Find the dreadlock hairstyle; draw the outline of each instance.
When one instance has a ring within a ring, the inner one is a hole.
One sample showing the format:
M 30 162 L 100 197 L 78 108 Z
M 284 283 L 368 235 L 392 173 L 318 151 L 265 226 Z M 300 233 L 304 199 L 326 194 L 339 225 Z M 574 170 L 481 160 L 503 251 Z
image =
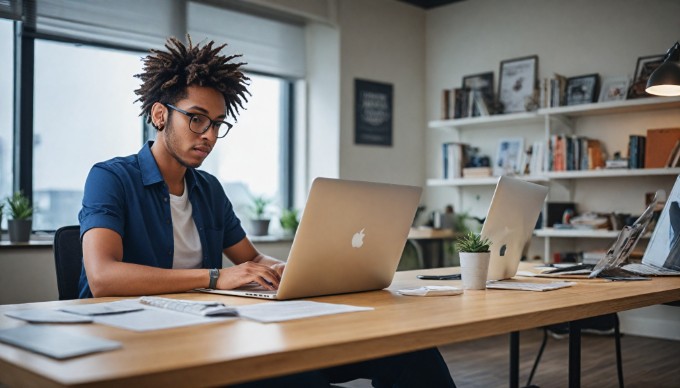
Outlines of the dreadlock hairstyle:
M 188 47 L 174 37 L 169 38 L 165 44 L 167 51 L 151 49 L 151 54 L 144 58 L 143 73 L 134 76 L 142 80 L 142 86 L 134 92 L 140 97 L 135 101 L 140 101 L 142 105 L 140 116 L 147 114 L 147 122 L 151 124 L 151 108 L 155 102 L 168 103 L 173 104 L 187 96 L 187 86 L 195 85 L 214 88 L 223 95 L 226 103 L 227 115 L 235 119 L 240 109 L 244 109 L 242 103 L 248 101 L 246 95 L 250 95 L 247 89 L 249 79 L 240 70 L 242 62 L 236 63 L 230 61 L 242 55 L 225 56 L 218 54 L 226 44 L 213 48 L 214 41 L 209 42 L 201 47 L 192 45 L 191 37 L 187 35 Z

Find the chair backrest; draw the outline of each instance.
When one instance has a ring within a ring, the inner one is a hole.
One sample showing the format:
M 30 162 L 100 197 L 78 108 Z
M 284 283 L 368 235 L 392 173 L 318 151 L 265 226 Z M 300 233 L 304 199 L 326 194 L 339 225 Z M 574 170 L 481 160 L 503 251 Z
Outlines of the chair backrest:
M 80 238 L 80 225 L 74 225 L 72 226 L 65 226 L 58 229 L 55 234 L 53 243 L 55 264 L 56 269 L 59 300 L 77 299 L 79 295 L 79 291 L 78 286 L 82 268 L 82 250 Z

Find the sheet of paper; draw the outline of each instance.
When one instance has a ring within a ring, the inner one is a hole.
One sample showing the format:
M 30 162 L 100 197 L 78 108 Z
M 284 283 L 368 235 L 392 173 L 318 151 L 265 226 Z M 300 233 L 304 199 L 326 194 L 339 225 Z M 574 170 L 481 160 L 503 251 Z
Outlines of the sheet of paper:
M 93 320 L 89 317 L 71 314 L 57 310 L 43 309 L 30 309 L 26 310 L 17 310 L 6 312 L 5 315 L 18 319 L 33 323 L 91 323 Z
M 62 359 L 74 357 L 92 353 L 106 351 L 120 348 L 122 345 L 118 342 L 82 334 L 74 334 L 62 329 L 53 326 L 35 325 L 26 325 L 0 331 L 0 341 L 12 345 L 37 353 L 58 359 Z
M 76 305 L 64 307 L 59 310 L 69 313 L 83 315 L 93 315 L 116 314 L 124 313 L 142 310 L 144 307 L 136 303 L 131 303 L 127 300 L 123 300 L 119 301 L 102 303 L 97 303 Z
M 457 287 L 449 286 L 439 286 L 434 285 L 430 286 L 425 286 L 405 289 L 401 289 L 397 291 L 399 294 L 413 296 L 437 296 L 458 295 L 463 293 L 463 289 Z
M 529 291 L 548 291 L 572 286 L 577 283 L 564 281 L 545 283 L 532 283 L 509 281 L 488 281 L 487 284 L 487 288 L 494 289 L 520 290 Z
M 265 323 L 278 322 L 326 315 L 373 310 L 371 307 L 363 307 L 348 305 L 324 303 L 308 301 L 281 301 L 277 302 L 269 302 L 237 307 L 238 312 L 241 317 Z

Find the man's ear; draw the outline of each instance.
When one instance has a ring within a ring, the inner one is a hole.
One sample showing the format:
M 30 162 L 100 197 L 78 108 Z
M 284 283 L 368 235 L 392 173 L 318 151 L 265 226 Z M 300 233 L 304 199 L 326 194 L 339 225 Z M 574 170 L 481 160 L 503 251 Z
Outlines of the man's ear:
M 167 120 L 167 108 L 162 104 L 157 102 L 152 105 L 151 111 L 151 118 L 152 124 L 158 131 L 162 131 L 165 127 Z

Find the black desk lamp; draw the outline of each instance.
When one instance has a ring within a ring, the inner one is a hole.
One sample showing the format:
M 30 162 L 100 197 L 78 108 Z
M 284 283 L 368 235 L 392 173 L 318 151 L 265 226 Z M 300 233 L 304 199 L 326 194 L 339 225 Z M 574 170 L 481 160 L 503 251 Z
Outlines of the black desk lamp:
M 676 42 L 667 52 L 663 62 L 650 76 L 647 83 L 646 92 L 654 95 L 665 96 L 680 96 L 680 43 Z

